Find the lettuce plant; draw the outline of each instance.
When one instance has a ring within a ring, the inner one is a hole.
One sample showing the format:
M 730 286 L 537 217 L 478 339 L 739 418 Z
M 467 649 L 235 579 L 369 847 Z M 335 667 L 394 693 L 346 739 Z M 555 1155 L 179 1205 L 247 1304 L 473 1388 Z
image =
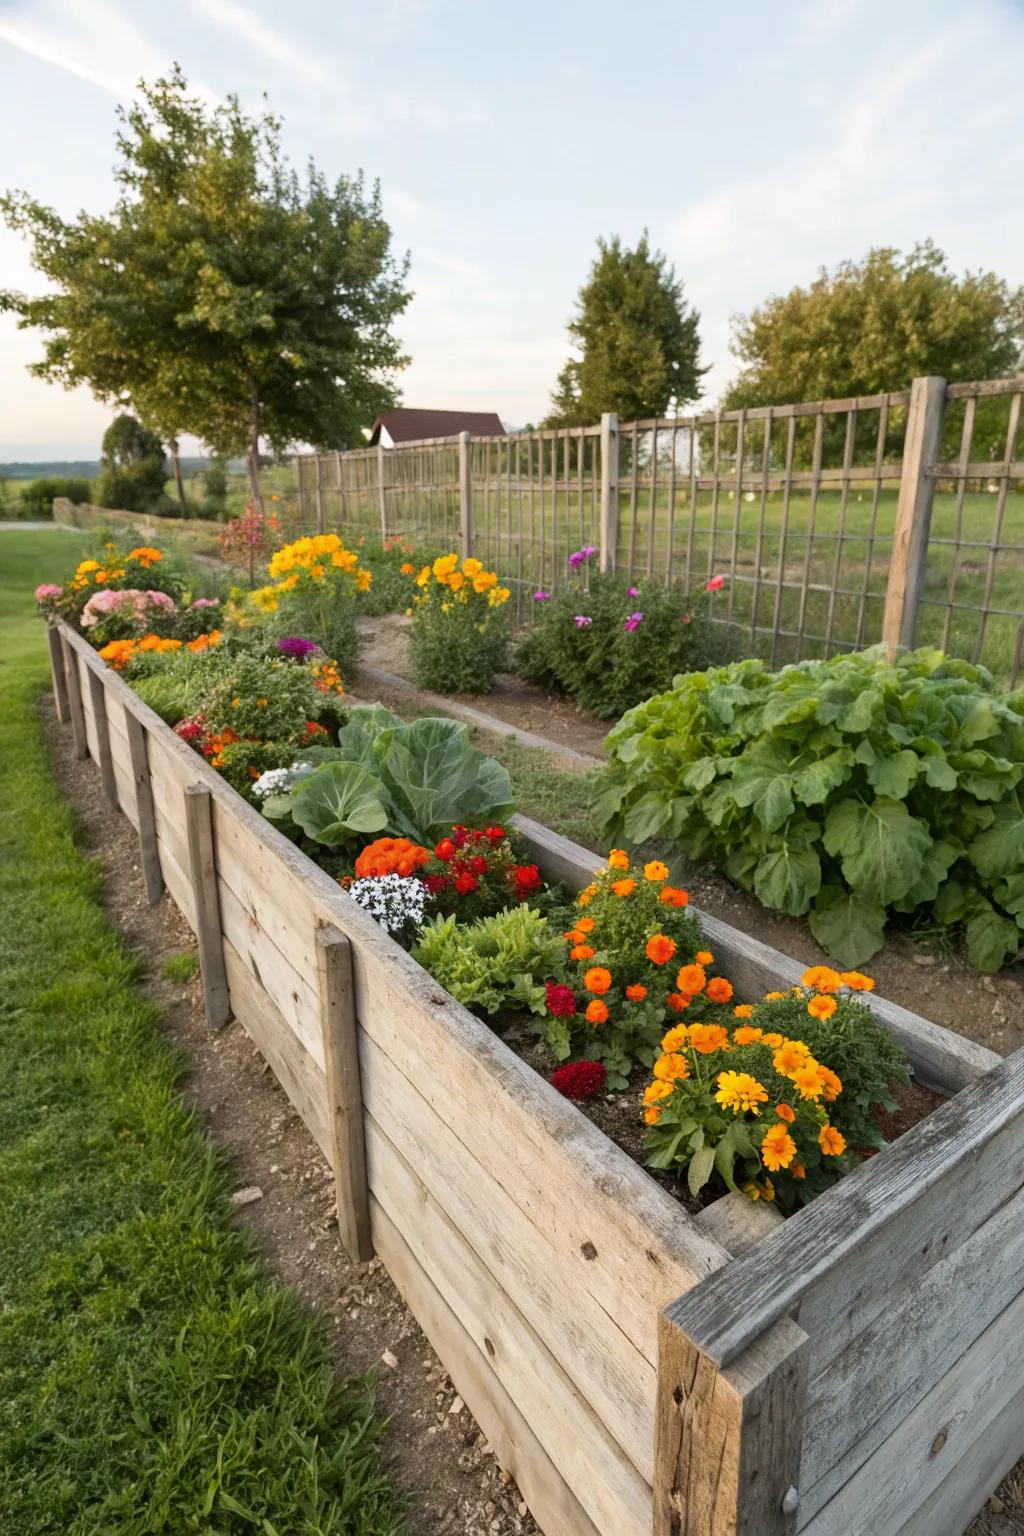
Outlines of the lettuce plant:
M 523 904 L 471 923 L 459 923 L 454 915 L 439 916 L 425 926 L 413 956 L 449 993 L 469 1008 L 492 1015 L 513 1008 L 543 1015 L 546 1007 L 546 988 L 542 978 L 561 973 L 564 964 L 562 941 L 545 916 Z
M 999 695 L 988 671 L 925 649 L 903 655 L 892 666 L 875 650 L 786 668 L 773 674 L 757 659 L 677 679 L 677 686 L 628 712 L 609 734 L 610 763 L 598 803 L 606 827 L 636 844 L 653 837 L 673 839 L 692 857 L 710 859 L 767 906 L 794 915 L 805 914 L 821 947 L 845 965 L 860 965 L 881 947 L 887 920 L 895 917 L 963 928 L 971 963 L 990 972 L 1018 953 L 1024 921 L 1024 818 L 1019 787 L 1024 771 L 1024 693 Z

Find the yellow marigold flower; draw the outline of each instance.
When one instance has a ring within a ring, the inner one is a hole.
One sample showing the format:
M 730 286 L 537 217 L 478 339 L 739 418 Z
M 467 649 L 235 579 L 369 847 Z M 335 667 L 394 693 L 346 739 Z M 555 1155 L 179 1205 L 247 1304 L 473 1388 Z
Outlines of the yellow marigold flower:
M 773 1001 L 782 1000 L 787 994 L 780 991 L 772 991 L 765 994 L 765 1001 Z
M 616 897 L 622 898 L 627 897 L 636 889 L 637 882 L 632 879 L 623 879 L 612 883 L 611 888 Z
M 478 594 L 482 594 L 497 586 L 497 575 L 493 572 L 482 572 L 472 579 L 472 584 L 474 592 Z
M 795 1142 L 786 1129 L 785 1124 L 775 1123 L 768 1127 L 762 1140 L 760 1151 L 762 1161 L 765 1167 L 774 1172 L 786 1169 L 795 1158 L 797 1150 Z
M 672 1083 L 688 1079 L 690 1075 L 687 1061 L 681 1054 L 669 1053 L 661 1056 L 654 1062 L 653 1073 L 655 1078 L 666 1083 Z
M 644 876 L 648 881 L 662 883 L 668 878 L 669 871 L 667 866 L 662 861 L 653 860 L 644 865 Z
M 462 561 L 462 570 L 466 576 L 472 579 L 484 570 L 482 562 L 474 557 L 470 557 Z
M 731 1108 L 734 1114 L 750 1111 L 757 1116 L 760 1112 L 759 1105 L 768 1101 L 768 1092 L 757 1079 L 748 1073 L 732 1071 L 723 1071 L 716 1076 L 717 1090 L 715 1096 L 716 1102 L 724 1108 Z
M 806 969 L 801 978 L 803 986 L 818 992 L 833 992 L 838 990 L 843 983 L 838 972 L 827 966 L 816 966 Z
M 672 1027 L 662 1038 L 661 1045 L 663 1052 L 668 1053 L 676 1052 L 684 1048 L 687 1042 L 689 1027 L 683 1023 Z
M 465 578 L 461 572 L 457 571 L 453 571 L 447 579 L 447 583 L 452 591 L 458 593 L 464 585 Z
M 429 583 L 431 575 L 431 567 L 425 564 L 421 569 L 416 578 L 416 585 L 424 589 Z
M 823 1096 L 824 1088 L 818 1064 L 812 1060 L 809 1060 L 792 1072 L 791 1079 L 803 1099 L 816 1100 Z
M 821 1127 L 818 1137 L 818 1144 L 825 1156 L 840 1156 L 845 1151 L 846 1145 L 845 1139 L 841 1133 L 831 1125 L 827 1124 Z
M 733 1030 L 732 1037 L 734 1043 L 741 1046 L 755 1043 L 761 1039 L 762 1033 L 761 1028 L 750 1026 L 741 1026 Z
M 714 958 L 712 952 L 705 950 L 699 950 L 695 956 L 696 963 L 703 966 L 708 966 L 712 964 Z
M 872 991 L 876 985 L 874 979 L 856 971 L 840 972 L 840 981 L 852 991 Z
M 362 592 L 369 590 L 373 580 L 372 572 L 368 569 L 363 568 L 356 572 L 355 581 L 357 591 Z
M 656 1079 L 645 1087 L 643 1098 L 645 1104 L 653 1103 L 671 1096 L 674 1090 L 673 1080 Z
M 763 1043 L 773 1049 L 776 1049 L 784 1043 L 786 1037 L 776 1032 L 770 1032 L 763 1035 Z
M 754 1182 L 752 1181 L 742 1186 L 742 1191 L 753 1201 L 758 1201 L 761 1197 L 761 1188 Z
M 582 891 L 576 900 L 579 906 L 587 906 L 598 892 L 599 888 L 596 884 L 591 884 Z
M 734 1007 L 732 1011 L 734 1017 L 745 1019 L 753 1017 L 753 1009 L 752 1005 L 746 1004 L 739 1004 Z
M 682 966 L 676 975 L 676 985 L 679 990 L 690 995 L 695 996 L 703 991 L 706 984 L 706 974 L 702 966 L 695 964 Z
M 806 1045 L 798 1041 L 788 1040 L 774 1051 L 772 1059 L 774 1069 L 782 1076 L 790 1076 L 807 1061 L 810 1053 Z
M 823 1086 L 825 1102 L 833 1102 L 842 1093 L 842 1084 L 840 1079 L 830 1068 L 819 1064 L 819 1073 Z
M 629 856 L 624 850 L 618 849 L 612 849 L 608 858 L 608 865 L 610 869 L 624 870 L 628 870 L 629 866 Z
M 833 997 L 826 995 L 816 995 L 807 1003 L 807 1011 L 811 1016 L 823 1020 L 829 1018 L 836 1012 L 837 1004 Z
M 438 557 L 433 563 L 433 574 L 439 581 L 446 582 L 459 563 L 458 557 L 454 552 L 444 556 Z
M 695 1023 L 689 1027 L 689 1045 L 701 1054 L 709 1054 L 728 1046 L 728 1032 L 724 1026 Z
M 761 1191 L 761 1197 L 766 1201 L 770 1202 L 774 1200 L 775 1196 L 775 1189 L 771 1180 L 766 1177 L 762 1180 Z

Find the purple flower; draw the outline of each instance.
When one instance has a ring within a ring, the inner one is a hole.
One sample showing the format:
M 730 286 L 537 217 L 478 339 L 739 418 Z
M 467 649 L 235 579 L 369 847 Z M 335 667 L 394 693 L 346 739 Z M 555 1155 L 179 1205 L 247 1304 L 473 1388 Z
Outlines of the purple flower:
M 572 553 L 568 556 L 568 563 L 574 570 L 579 568 L 584 562 L 597 552 L 597 546 L 587 545 L 579 550 Z
M 315 643 L 298 636 L 287 636 L 278 640 L 277 645 L 279 650 L 284 654 L 297 661 L 302 661 L 318 648 Z
M 639 595 L 640 588 L 633 586 L 627 589 L 627 595 L 631 596 L 635 596 Z
M 537 602 L 548 601 L 551 597 L 551 593 L 539 590 L 533 593 L 533 600 Z
M 588 627 L 592 624 L 592 618 L 583 614 L 577 614 L 574 618 L 574 622 L 578 629 L 582 629 Z
M 623 621 L 623 627 L 626 632 L 630 632 L 634 631 L 638 628 L 644 617 L 644 613 L 639 611 L 631 614 Z

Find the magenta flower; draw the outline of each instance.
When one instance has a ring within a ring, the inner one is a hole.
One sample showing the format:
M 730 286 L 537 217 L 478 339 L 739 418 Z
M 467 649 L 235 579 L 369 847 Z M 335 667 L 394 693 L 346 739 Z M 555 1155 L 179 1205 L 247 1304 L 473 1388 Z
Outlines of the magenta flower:
M 278 640 L 277 647 L 283 654 L 297 661 L 302 661 L 310 654 L 318 649 L 316 643 L 297 636 L 287 636 Z
M 631 596 L 635 596 L 639 595 L 640 588 L 633 586 L 627 589 L 627 595 Z
M 706 591 L 713 592 L 722 588 L 725 583 L 725 577 L 721 575 L 716 575 L 709 579 L 706 584 Z
M 568 563 L 574 569 L 578 569 L 585 561 L 598 552 L 596 546 L 586 545 L 579 550 L 572 553 L 568 556 Z
M 639 611 L 631 614 L 623 621 L 623 627 L 626 632 L 633 632 L 638 628 L 644 617 L 643 612 Z
M 588 627 L 592 624 L 592 618 L 583 614 L 579 614 L 574 617 L 574 622 L 578 629 L 582 629 Z
M 539 590 L 533 593 L 533 600 L 536 602 L 548 601 L 552 597 L 549 592 Z

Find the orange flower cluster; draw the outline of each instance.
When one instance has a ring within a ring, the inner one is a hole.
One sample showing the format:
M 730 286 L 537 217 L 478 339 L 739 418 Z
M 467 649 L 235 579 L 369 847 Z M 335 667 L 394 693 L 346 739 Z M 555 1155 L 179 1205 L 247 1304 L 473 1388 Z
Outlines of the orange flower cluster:
M 397 874 L 401 876 L 411 876 L 431 859 L 430 851 L 406 838 L 398 837 L 383 837 L 372 842 L 363 849 L 356 860 L 355 871 L 359 878 Z

